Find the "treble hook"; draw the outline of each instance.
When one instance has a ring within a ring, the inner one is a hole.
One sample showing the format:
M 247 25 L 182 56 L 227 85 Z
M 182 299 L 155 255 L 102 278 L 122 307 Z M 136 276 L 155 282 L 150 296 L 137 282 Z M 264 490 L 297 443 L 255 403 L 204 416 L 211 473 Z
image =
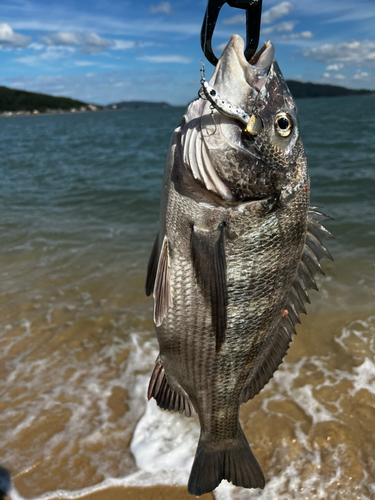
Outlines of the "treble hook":
M 215 55 L 212 48 L 212 37 L 219 14 L 220 10 L 225 3 L 232 7 L 246 9 L 246 33 L 245 58 L 249 61 L 256 51 L 259 41 L 261 18 L 262 0 L 208 0 L 207 7 L 201 31 L 201 47 L 208 61 L 216 66 L 218 59 Z

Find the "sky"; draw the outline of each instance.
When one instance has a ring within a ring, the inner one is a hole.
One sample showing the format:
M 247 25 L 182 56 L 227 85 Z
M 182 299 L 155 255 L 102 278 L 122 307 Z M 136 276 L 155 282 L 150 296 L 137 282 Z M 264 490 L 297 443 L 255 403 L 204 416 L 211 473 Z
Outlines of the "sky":
M 174 0 L 170 1 L 146 0 L 78 0 L 0 0 L 0 84 L 8 87 L 72 98 L 104 105 L 125 100 L 163 101 L 176 105 L 185 105 L 195 97 L 199 88 L 201 62 L 203 55 L 200 45 L 200 31 L 208 0 Z M 263 0 L 263 5 L 260 44 L 270 39 L 275 46 L 277 59 L 285 78 L 311 82 L 335 84 L 353 88 L 375 89 L 375 0 Z M 221 10 L 213 38 L 214 53 L 219 57 L 231 34 L 236 33 L 245 37 L 245 15 L 243 10 L 230 7 L 226 4 Z M 213 73 L 213 66 L 206 61 L 206 79 Z

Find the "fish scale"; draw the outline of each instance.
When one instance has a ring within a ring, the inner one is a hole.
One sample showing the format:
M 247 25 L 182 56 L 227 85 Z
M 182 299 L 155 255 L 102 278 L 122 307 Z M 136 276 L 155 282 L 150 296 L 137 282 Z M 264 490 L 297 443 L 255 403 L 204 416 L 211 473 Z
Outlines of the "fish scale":
M 215 119 L 220 111 L 220 102 L 213 114 L 209 102 L 197 101 L 191 104 L 171 140 L 163 183 L 159 232 L 150 259 L 145 293 L 154 295 L 154 321 L 161 352 L 150 381 L 148 395 L 155 398 L 160 407 L 192 416 L 198 413 L 201 433 L 188 485 L 189 494 L 200 495 L 211 491 L 224 479 L 247 488 L 263 488 L 265 483 L 262 471 L 250 448 L 239 423 L 239 405 L 255 396 L 270 379 L 285 355 L 304 303 L 308 298 L 307 289 L 316 286 L 312 275 L 321 271 L 319 260 L 329 254 L 320 241 L 327 233 L 313 217 L 320 217 L 316 209 L 309 209 L 309 179 L 306 160 L 299 132 L 296 107 L 275 60 L 272 44 L 266 44 L 253 66 L 244 60 L 242 38 L 233 36 L 222 56 L 210 81 L 210 88 L 218 89 L 229 104 L 235 99 L 244 99 L 237 104 L 254 115 L 263 128 L 257 129 L 255 138 L 248 135 L 234 119 L 226 116 Z M 261 76 L 256 64 L 268 69 L 267 76 Z M 280 115 L 283 119 L 281 130 L 277 120 Z M 250 110 L 247 96 L 248 92 L 252 96 Z

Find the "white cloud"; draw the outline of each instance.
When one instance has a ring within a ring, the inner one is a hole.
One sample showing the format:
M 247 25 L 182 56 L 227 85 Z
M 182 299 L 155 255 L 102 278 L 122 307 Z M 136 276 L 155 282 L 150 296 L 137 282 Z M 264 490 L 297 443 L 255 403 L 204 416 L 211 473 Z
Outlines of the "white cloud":
M 340 74 L 332 74 L 328 72 L 324 72 L 323 75 L 323 79 L 327 81 L 324 83 L 328 83 L 336 85 L 339 82 L 335 82 L 338 80 L 341 82 L 345 81 L 346 86 L 350 80 L 344 75 L 339 73 Z
M 53 33 L 47 36 L 40 37 L 42 42 L 47 45 L 79 45 L 80 43 L 77 33 L 73 32 L 56 32 L 58 33 Z
M 62 47 L 64 46 L 59 47 L 51 46 L 52 47 L 47 47 L 47 49 L 44 53 L 40 55 L 40 59 L 47 61 L 55 60 L 63 58 L 65 58 L 76 52 L 76 49 L 73 47 Z
M 262 24 L 270 24 L 274 22 L 276 20 L 287 15 L 292 11 L 294 7 L 292 3 L 287 1 L 285 1 L 271 8 L 262 15 Z
M 14 81 L 16 82 L 12 82 L 8 84 L 9 87 L 22 88 L 22 87 L 24 83 L 22 82 Z
M 345 66 L 341 63 L 337 64 L 332 64 L 327 66 L 326 70 L 329 71 L 338 71 L 344 67 Z
M 224 25 L 239 24 L 246 22 L 246 15 L 244 14 L 238 14 L 236 15 L 231 17 L 227 19 L 223 20 L 223 22 L 222 22 Z
M 100 53 L 108 48 L 112 45 L 112 41 L 99 36 L 95 33 L 84 33 L 82 36 L 83 42 L 81 46 L 81 53 Z
M 363 71 L 357 71 L 353 78 L 356 80 L 368 80 L 370 76 L 371 75 L 367 72 Z
M 22 64 L 24 64 L 30 66 L 37 66 L 40 64 L 40 60 L 39 57 L 35 56 L 28 56 L 17 58 L 16 61 Z
M 142 47 L 146 45 L 151 45 L 151 43 L 146 43 L 138 41 L 127 41 L 116 39 L 115 40 L 102 37 L 95 33 L 87 33 L 89 32 L 81 33 L 73 31 L 69 32 L 58 32 L 50 34 L 51 35 L 41 37 L 41 42 L 48 46 L 73 46 L 80 47 L 80 53 L 93 54 L 102 52 L 108 49 L 115 50 L 123 50 Z
M 128 19 L 124 20 L 120 17 L 110 16 L 91 15 L 86 11 L 76 18 L 72 17 L 72 12 L 68 11 L 62 18 L 58 18 L 56 14 L 51 17 L 42 20 L 38 18 L 30 19 L 19 19 L 12 21 L 13 28 L 21 30 L 31 30 L 43 32 L 48 31 L 64 32 L 68 25 L 73 32 L 79 32 L 95 30 L 97 32 L 110 33 L 114 36 L 141 37 L 139 36 L 161 33 L 176 33 L 191 36 L 199 36 L 201 25 L 201 20 L 197 21 L 176 21 L 171 22 L 170 19 L 164 20 L 158 16 L 150 17 L 146 23 L 144 18 L 132 19 Z
M 304 32 L 297 33 L 293 33 L 288 35 L 284 35 L 282 38 L 282 40 L 295 40 L 310 39 L 314 37 L 315 35 L 310 31 L 302 31 Z
M 172 63 L 189 64 L 191 61 L 191 59 L 187 57 L 183 56 L 175 55 L 168 55 L 164 56 L 145 56 L 139 57 L 136 59 L 154 63 Z
M 170 14 L 172 10 L 170 2 L 165 1 L 161 1 L 158 5 L 152 5 L 149 9 L 150 13 L 154 14 L 159 13 L 161 13 Z
M 7 49 L 19 48 L 23 48 L 27 46 L 31 43 L 32 39 L 31 37 L 20 34 L 14 32 L 9 24 L 3 23 L 0 26 L 0 47 Z
M 292 31 L 299 21 L 293 20 L 295 21 L 285 21 L 266 28 L 262 29 L 262 35 L 267 35 L 273 32 L 288 32 Z
M 32 43 L 27 47 L 30 48 L 31 48 L 35 50 L 41 50 L 45 48 L 45 46 L 44 45 L 39 43 L 34 42 Z
M 141 48 L 146 46 L 155 45 L 151 42 L 133 41 L 127 41 L 116 39 L 118 40 L 112 40 L 112 44 L 110 48 L 110 49 L 115 50 L 123 50 Z
M 134 48 L 137 46 L 137 42 L 133 41 L 115 40 L 113 40 L 113 44 L 111 48 L 114 50 L 125 50 Z
M 75 66 L 82 67 L 90 66 L 94 65 L 94 62 L 87 61 L 81 60 L 83 61 L 75 61 Z
M 81 33 L 70 31 L 72 32 L 61 32 L 53 33 L 47 36 L 41 37 L 41 42 L 45 43 L 48 46 L 80 46 L 80 51 L 87 54 L 94 53 L 98 53 L 102 52 L 111 46 L 113 42 L 94 33 Z
M 127 86 L 127 87 L 131 86 L 131 83 L 129 82 L 118 82 L 113 85 L 116 87 L 120 87 Z
M 282 17 L 290 13 L 294 8 L 292 2 L 284 1 L 277 5 L 264 12 L 261 19 L 262 25 L 266 24 L 270 24 Z M 238 14 L 222 21 L 224 25 L 239 24 L 243 24 L 246 20 L 246 14 Z M 266 34 L 264 29 L 262 32 Z
M 335 44 L 327 44 L 311 49 L 306 49 L 302 52 L 304 56 L 325 63 L 341 63 L 347 66 L 364 66 L 375 67 L 375 41 L 363 40 L 365 41 L 353 40 Z
M 43 54 L 33 55 L 17 58 L 16 61 L 22 64 L 30 66 L 38 66 L 44 61 L 52 61 L 69 57 L 71 54 L 76 52 L 76 48 L 72 47 L 65 46 L 48 46 Z

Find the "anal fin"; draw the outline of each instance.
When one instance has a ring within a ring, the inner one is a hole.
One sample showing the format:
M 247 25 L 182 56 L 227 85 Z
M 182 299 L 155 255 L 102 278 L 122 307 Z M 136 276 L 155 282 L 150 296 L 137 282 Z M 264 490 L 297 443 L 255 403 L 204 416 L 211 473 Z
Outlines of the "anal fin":
M 155 366 L 150 381 L 148 389 L 148 399 L 154 398 L 160 408 L 167 410 L 181 413 L 185 413 L 185 416 L 190 417 L 194 417 L 196 414 L 194 407 L 190 400 L 186 397 L 175 391 L 170 387 L 166 378 L 163 366 L 159 355 L 156 361 Z

